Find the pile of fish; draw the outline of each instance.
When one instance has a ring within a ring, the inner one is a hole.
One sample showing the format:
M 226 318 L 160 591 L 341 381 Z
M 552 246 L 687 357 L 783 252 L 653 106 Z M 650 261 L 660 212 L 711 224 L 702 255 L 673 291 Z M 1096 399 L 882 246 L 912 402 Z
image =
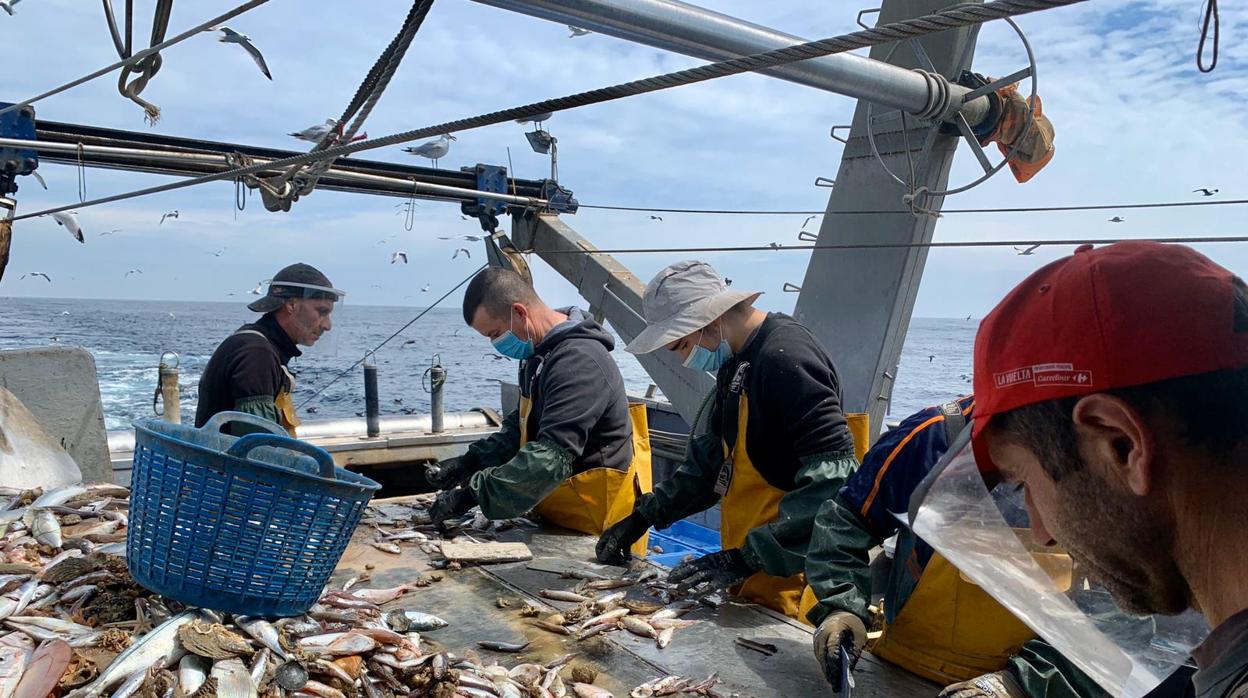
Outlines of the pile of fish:
M 572 666 L 573 654 L 540 664 L 528 662 L 509 667 L 483 662 L 473 649 L 458 657 L 422 635 L 449 626 L 443 618 L 412 610 L 383 611 L 381 606 L 442 578 L 438 573 L 422 575 L 411 583 L 384 589 L 363 588 L 367 575 L 350 579 L 339 589 L 327 589 L 307 614 L 273 621 L 192 608 L 151 593 L 132 580 L 125 563 L 128 490 L 114 485 L 76 485 L 48 491 L 0 489 L 0 698 L 93 698 L 100 696 L 154 698 L 365 697 L 428 696 L 434 698 L 610 698 L 613 694 L 593 684 L 596 674 L 586 666 Z M 561 613 L 549 613 L 531 605 L 520 610 L 533 624 L 551 632 L 585 638 L 620 628 L 667 646 L 675 629 L 691 623 L 678 618 L 694 603 L 668 605 L 626 599 L 622 591 L 594 597 L 594 593 L 646 581 L 642 575 L 622 580 L 584 580 L 576 591 L 543 591 L 548 599 L 576 604 Z M 675 677 L 660 678 L 633 689 L 632 698 L 675 695 L 714 696 L 715 675 L 701 682 Z M 434 540 L 382 528 L 389 516 L 369 510 L 379 543 L 434 545 Z M 497 652 L 520 652 L 529 644 L 479 642 L 480 648 Z M 412 532 L 413 518 L 389 524 Z

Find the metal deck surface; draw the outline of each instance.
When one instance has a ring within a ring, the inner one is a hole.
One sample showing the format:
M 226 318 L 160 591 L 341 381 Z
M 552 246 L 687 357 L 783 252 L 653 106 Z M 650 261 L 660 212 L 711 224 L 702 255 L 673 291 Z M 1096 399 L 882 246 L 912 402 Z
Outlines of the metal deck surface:
M 444 580 L 413 592 L 385 607 L 414 609 L 438 615 L 451 623 L 447 628 L 421 635 L 457 654 L 473 649 L 484 659 L 510 666 L 526 661 L 543 663 L 567 653 L 581 653 L 574 663 L 591 665 L 600 673 L 596 684 L 622 698 L 639 683 L 670 674 L 701 679 L 715 671 L 721 679 L 715 690 L 721 694 L 745 697 L 832 695 L 811 653 L 811 630 L 756 605 L 729 603 L 717 609 L 699 608 L 684 617 L 703 622 L 677 631 L 669 648 L 658 650 L 654 642 L 623 632 L 605 633 L 581 642 L 528 625 L 518 612 L 526 600 L 553 611 L 573 605 L 538 598 L 540 589 L 571 589 L 578 581 L 527 568 L 527 561 L 442 572 Z M 387 554 L 369 546 L 372 530 L 362 526 L 334 574 L 336 584 L 365 571 L 365 565 L 372 565 L 370 587 L 383 588 L 409 582 L 429 569 L 427 555 L 407 545 L 402 555 Z M 938 687 L 864 653 L 856 671 L 855 698 L 890 698 L 931 697 Z M 514 529 L 500 534 L 499 540 L 526 542 L 536 558 L 554 557 L 593 562 L 594 537 L 540 528 Z M 488 652 L 475 647 L 480 639 L 513 642 L 533 641 L 521 655 Z M 769 657 L 735 644 L 737 636 L 775 645 L 779 652 Z M 500 597 L 514 600 L 509 608 L 498 608 Z

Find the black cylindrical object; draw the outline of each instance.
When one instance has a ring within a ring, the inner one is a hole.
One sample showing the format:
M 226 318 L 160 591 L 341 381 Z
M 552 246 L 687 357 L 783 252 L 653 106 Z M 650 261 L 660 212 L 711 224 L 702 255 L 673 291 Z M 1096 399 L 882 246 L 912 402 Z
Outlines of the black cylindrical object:
M 444 393 L 443 389 L 446 378 L 446 369 L 440 364 L 434 364 L 430 370 L 431 396 L 431 433 L 440 433 L 444 431 L 444 408 L 443 401 Z
M 364 367 L 367 437 L 372 438 L 378 437 L 380 433 L 380 425 L 379 421 L 380 415 L 378 389 L 378 370 L 375 364 L 366 361 Z

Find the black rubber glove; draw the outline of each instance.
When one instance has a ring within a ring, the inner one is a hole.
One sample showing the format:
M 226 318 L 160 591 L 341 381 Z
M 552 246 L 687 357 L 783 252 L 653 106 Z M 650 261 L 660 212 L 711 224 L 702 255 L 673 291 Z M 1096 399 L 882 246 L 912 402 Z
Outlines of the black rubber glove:
M 477 503 L 474 495 L 471 490 L 465 487 L 457 487 L 439 493 L 434 503 L 428 511 L 432 522 L 440 530 L 445 531 L 444 521 L 459 516 L 470 510 Z
M 465 453 L 465 455 L 440 461 L 426 469 L 426 477 L 430 484 L 440 490 L 459 486 L 465 483 L 471 475 L 480 470 L 476 459 Z
M 740 550 L 735 548 L 720 551 L 680 564 L 669 573 L 667 582 L 677 584 L 677 594 L 687 594 L 693 591 L 695 596 L 701 596 L 718 591 L 724 591 L 741 582 L 756 572 L 745 560 Z
M 596 547 L 596 557 L 599 562 L 606 564 L 626 564 L 631 558 L 630 547 L 645 534 L 650 526 L 649 522 L 638 512 L 634 510 L 632 514 L 608 528 L 600 537 Z

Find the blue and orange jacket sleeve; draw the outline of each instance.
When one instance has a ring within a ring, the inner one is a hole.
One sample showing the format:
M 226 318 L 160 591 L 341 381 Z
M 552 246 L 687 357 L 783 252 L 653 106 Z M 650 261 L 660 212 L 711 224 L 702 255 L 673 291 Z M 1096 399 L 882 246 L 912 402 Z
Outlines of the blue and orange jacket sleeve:
M 908 417 L 896 428 L 884 434 L 866 455 L 861 466 L 840 491 L 840 502 L 858 517 L 873 536 L 883 539 L 895 534 L 900 524 L 897 515 L 908 511 L 911 494 L 944 454 L 948 447 L 944 418 L 938 407 L 929 407 Z M 973 396 L 958 400 L 967 416 L 973 406 Z

